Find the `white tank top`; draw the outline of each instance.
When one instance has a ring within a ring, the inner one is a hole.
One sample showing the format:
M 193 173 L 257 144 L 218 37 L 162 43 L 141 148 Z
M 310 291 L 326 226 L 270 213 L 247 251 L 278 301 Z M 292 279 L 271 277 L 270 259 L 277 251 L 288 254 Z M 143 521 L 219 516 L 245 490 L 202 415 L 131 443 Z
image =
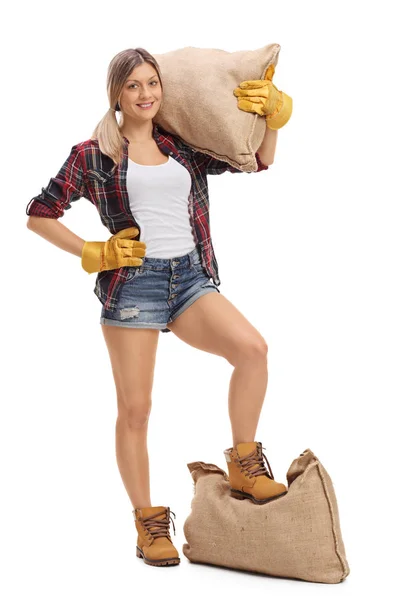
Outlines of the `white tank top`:
M 158 165 L 140 165 L 128 158 L 127 185 L 130 208 L 141 229 L 140 240 L 146 243 L 146 256 L 158 258 L 169 258 L 181 256 L 191 251 L 196 245 L 192 232 L 189 217 L 189 205 L 188 201 L 191 185 L 191 176 L 187 169 L 175 160 L 172 156 L 168 156 L 168 162 Z

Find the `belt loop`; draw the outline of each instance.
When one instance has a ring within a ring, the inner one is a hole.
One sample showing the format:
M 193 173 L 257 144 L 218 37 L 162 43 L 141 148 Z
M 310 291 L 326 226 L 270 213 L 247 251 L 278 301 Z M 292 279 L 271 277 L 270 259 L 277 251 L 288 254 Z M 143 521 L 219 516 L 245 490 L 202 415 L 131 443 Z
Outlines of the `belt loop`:
M 196 256 L 197 258 L 201 265 L 202 257 L 200 248 L 196 245 Z

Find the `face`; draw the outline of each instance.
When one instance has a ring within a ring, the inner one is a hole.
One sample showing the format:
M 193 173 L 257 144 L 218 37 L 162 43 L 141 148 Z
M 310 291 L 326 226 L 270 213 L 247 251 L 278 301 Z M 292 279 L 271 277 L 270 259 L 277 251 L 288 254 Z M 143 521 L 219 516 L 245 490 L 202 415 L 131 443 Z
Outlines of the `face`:
M 134 68 L 128 77 L 125 83 L 121 97 L 120 104 L 123 113 L 136 120 L 151 120 L 157 112 L 160 106 L 162 98 L 162 90 L 160 80 L 154 67 L 150 64 L 146 62 Z M 152 103 L 150 108 L 141 108 L 138 104 L 147 104 Z

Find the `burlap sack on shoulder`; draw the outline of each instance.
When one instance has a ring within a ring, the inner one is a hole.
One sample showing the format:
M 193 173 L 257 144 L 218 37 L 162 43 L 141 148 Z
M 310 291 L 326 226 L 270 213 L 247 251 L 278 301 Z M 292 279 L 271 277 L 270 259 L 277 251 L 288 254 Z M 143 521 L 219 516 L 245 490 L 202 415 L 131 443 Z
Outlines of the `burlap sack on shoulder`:
M 256 152 L 264 137 L 267 120 L 257 114 L 249 113 L 239 109 L 233 91 L 242 81 L 264 78 L 267 69 L 270 64 L 277 65 L 280 48 L 279 44 L 273 43 L 259 49 L 231 52 L 218 49 L 186 47 L 162 54 L 153 54 L 160 66 L 163 82 L 163 101 L 154 121 L 166 130 L 178 136 L 194 149 L 224 161 L 245 172 L 252 172 L 257 170 Z
M 194 482 L 194 495 L 191 505 L 191 512 L 184 524 L 184 534 L 187 542 L 182 549 L 184 555 L 192 562 L 205 563 L 277 576 L 322 583 L 338 583 L 343 581 L 350 572 L 341 533 L 337 503 L 333 485 L 330 476 L 311 450 L 307 449 L 292 463 L 287 473 L 288 493 L 281 498 L 263 505 L 256 505 L 248 500 L 238 500 L 230 497 L 228 474 L 216 465 L 202 462 L 194 462 L 187 464 Z

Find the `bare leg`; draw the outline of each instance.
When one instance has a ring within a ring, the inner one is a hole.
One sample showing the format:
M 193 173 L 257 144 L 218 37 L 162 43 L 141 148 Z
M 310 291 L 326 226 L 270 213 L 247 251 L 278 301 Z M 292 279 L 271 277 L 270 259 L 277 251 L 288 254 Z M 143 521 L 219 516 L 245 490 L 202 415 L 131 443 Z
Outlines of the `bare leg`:
M 233 443 L 233 447 L 242 442 L 254 441 L 267 387 L 268 377 L 267 359 L 266 357 L 267 351 L 260 348 L 259 352 L 254 352 L 254 357 L 239 356 L 238 358 L 230 380 L 228 402 L 229 415 L 231 423 Z
M 147 444 L 147 436 L 148 424 L 151 408 L 151 397 L 154 375 L 155 359 L 160 331 L 149 329 L 131 329 L 114 326 L 102 325 L 102 329 L 109 353 L 117 393 L 118 413 L 116 424 L 116 454 L 118 466 L 124 486 L 131 501 L 133 508 L 151 507 L 149 475 L 149 462 Z
M 116 423 L 116 455 L 119 471 L 126 490 L 131 501 L 133 508 L 141 508 L 151 506 L 149 473 L 149 462 L 147 444 L 147 423 L 140 426 L 130 425 L 129 419 L 119 413 Z
M 241 442 L 254 441 L 258 423 L 266 392 L 268 379 L 267 357 L 268 347 L 264 338 L 232 303 L 221 293 L 213 292 L 200 297 L 185 311 L 170 324 L 169 328 L 182 340 L 194 347 L 226 358 L 234 367 L 230 382 L 228 399 L 229 413 L 232 428 L 233 446 Z

